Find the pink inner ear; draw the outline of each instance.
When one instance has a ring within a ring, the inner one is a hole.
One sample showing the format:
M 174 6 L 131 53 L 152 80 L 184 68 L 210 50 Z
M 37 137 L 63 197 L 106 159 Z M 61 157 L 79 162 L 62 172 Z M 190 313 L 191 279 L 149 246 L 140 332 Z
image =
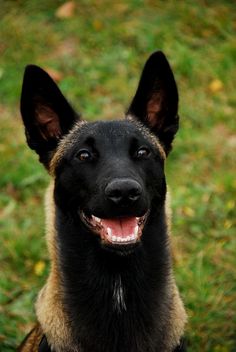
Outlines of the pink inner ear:
M 163 93 L 162 95 L 159 91 L 158 93 L 154 93 L 151 97 L 152 98 L 148 101 L 147 108 L 147 116 L 148 122 L 151 128 L 155 127 L 156 128 L 161 128 L 163 123 L 162 113 L 161 112 L 163 108 Z
M 47 106 L 39 105 L 36 109 L 36 120 L 40 130 L 40 133 L 45 140 L 48 140 L 52 138 L 57 139 L 61 137 L 61 130 L 58 115 L 51 108 Z

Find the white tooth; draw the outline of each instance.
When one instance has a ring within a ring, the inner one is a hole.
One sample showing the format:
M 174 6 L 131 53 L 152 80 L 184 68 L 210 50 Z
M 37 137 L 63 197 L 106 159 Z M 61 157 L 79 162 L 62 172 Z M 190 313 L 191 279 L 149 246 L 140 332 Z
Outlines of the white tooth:
M 122 242 L 122 238 L 121 237 L 117 237 L 117 241 L 120 242 Z
M 112 237 L 112 229 L 108 227 L 107 230 L 108 236 L 111 237 Z
M 130 241 L 131 239 L 130 235 L 129 237 L 128 235 L 126 238 L 126 241 Z
M 117 241 L 117 237 L 116 236 L 112 236 L 112 241 L 116 242 Z
M 93 220 L 96 222 L 100 223 L 101 221 L 101 219 L 95 216 L 92 216 Z
M 137 224 L 134 230 L 134 234 L 136 238 L 138 235 L 139 227 Z
M 131 240 L 135 240 L 136 237 L 135 234 L 133 234 L 129 237 L 131 237 Z

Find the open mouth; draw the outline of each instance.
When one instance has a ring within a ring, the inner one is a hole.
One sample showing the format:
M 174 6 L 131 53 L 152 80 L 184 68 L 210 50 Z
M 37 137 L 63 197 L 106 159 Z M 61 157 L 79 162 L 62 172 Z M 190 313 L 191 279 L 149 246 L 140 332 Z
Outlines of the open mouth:
M 89 216 L 82 211 L 81 210 L 80 216 L 85 225 L 89 227 L 92 231 L 96 233 L 100 236 L 102 241 L 108 244 L 117 245 L 126 245 L 135 243 L 139 241 L 147 218 L 147 213 L 141 217 L 126 217 L 106 219 L 99 218 L 93 215 Z

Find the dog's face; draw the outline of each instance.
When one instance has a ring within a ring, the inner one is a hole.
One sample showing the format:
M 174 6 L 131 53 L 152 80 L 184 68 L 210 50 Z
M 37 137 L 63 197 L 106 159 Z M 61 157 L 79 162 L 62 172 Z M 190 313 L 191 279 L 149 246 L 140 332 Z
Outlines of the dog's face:
M 21 104 L 21 110 L 26 129 L 26 135 L 29 146 L 39 154 L 41 162 L 46 166 L 55 177 L 55 202 L 60 210 L 75 222 L 82 222 L 92 236 L 96 235 L 104 246 L 125 246 L 140 242 L 145 223 L 152 209 L 158 210 L 164 204 L 166 189 L 164 170 L 164 160 L 171 148 L 171 144 L 178 127 L 178 118 L 177 114 L 178 98 L 177 90 L 173 75 L 167 61 L 162 53 L 157 52 L 150 57 L 146 64 L 135 96 L 128 111 L 126 120 L 88 123 L 82 122 L 63 96 L 56 85 L 44 71 L 35 66 L 30 66 L 26 69 L 23 86 Z
M 103 243 L 127 244 L 139 241 L 144 224 L 154 199 L 156 204 L 163 204 L 165 195 L 164 160 L 164 152 L 158 141 L 150 138 L 150 133 L 144 129 L 140 130 L 140 126 L 134 122 L 126 121 L 115 121 L 113 122 L 100 122 L 88 124 L 78 127 L 68 135 L 64 143 L 70 146 L 63 153 L 64 147 L 60 148 L 60 152 L 55 155 L 56 163 L 54 171 L 56 177 L 55 186 L 55 192 L 57 205 L 66 212 L 75 218 L 79 216 L 83 223 L 100 236 Z

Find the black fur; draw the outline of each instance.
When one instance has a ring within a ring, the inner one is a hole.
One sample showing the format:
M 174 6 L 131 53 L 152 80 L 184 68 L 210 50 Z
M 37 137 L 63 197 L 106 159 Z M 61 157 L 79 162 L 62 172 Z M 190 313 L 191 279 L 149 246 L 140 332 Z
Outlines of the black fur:
M 166 188 L 162 161 L 159 153 L 131 122 L 124 121 L 119 122 L 97 123 L 86 126 L 79 131 L 78 141 L 63 159 L 56 170 L 55 197 L 57 208 L 57 223 L 61 271 L 64 275 L 65 306 L 73 326 L 74 334 L 86 352 L 95 351 L 145 351 L 147 346 L 154 352 L 156 344 L 161 338 L 163 331 L 157 331 L 154 312 L 165 316 L 165 309 L 161 308 L 162 304 L 169 299 L 165 284 L 169 277 L 170 256 L 166 245 L 167 237 L 164 209 L 164 204 Z M 142 216 L 148 209 L 152 209 L 145 227 L 142 243 L 116 248 L 101 245 L 99 237 L 90 232 L 77 214 L 80 208 L 101 218 L 112 218 L 120 216 Z M 142 185 L 143 196 L 140 200 L 127 208 L 114 205 L 104 197 L 104 188 L 113 178 L 134 178 Z M 95 153 L 100 156 L 86 164 L 78 160 L 75 152 L 88 147 L 87 140 L 89 140 Z M 124 291 L 124 298 L 128 311 L 121 307 L 117 307 L 114 298 L 115 287 L 121 283 Z M 144 160 L 140 160 L 135 157 L 135 152 L 144 145 L 152 150 L 152 156 Z M 132 334 L 130 329 L 132 325 Z
M 66 146 L 56 166 L 54 197 L 55 201 L 58 256 L 63 288 L 63 304 L 71 325 L 73 336 L 73 344 L 79 346 L 81 352 L 155 352 L 163 350 L 162 339 L 169 327 L 170 311 L 172 300 L 169 284 L 171 269 L 171 257 L 168 242 L 168 233 L 165 209 L 166 188 L 163 153 L 150 131 L 155 133 L 167 155 L 171 148 L 171 144 L 178 127 L 178 93 L 172 72 L 164 55 L 157 51 L 148 60 L 144 69 L 137 92 L 127 112 L 133 116 L 134 120 L 89 123 L 74 129 L 67 138 Z M 50 161 L 57 149 L 58 142 L 62 136 L 66 136 L 69 130 L 79 118 L 67 102 L 55 84 L 43 70 L 34 66 L 29 66 L 25 73 L 21 103 L 21 110 L 26 129 L 27 140 L 30 147 L 38 153 L 46 168 L 50 168 Z M 101 218 L 139 217 L 148 214 L 140 241 L 132 244 L 120 245 L 106 243 L 85 224 L 80 215 L 82 210 L 88 217 L 94 215 Z
M 39 347 L 38 352 L 51 352 L 51 350 L 50 346 L 49 346 L 45 335 L 44 335 L 40 343 Z M 173 352 L 186 352 L 186 345 L 185 340 L 182 339 L 179 345 L 175 348 Z
M 51 350 L 50 346 L 49 346 L 45 335 L 44 335 L 39 345 L 39 347 L 38 352 L 51 352 Z
M 50 346 L 49 346 L 46 338 L 45 335 L 44 335 L 39 346 L 39 348 L 38 352 L 51 352 L 51 350 Z M 181 340 L 180 344 L 175 348 L 173 352 L 186 352 L 186 344 L 184 340 Z
M 150 219 L 143 235 L 143 243 L 135 248 L 127 248 L 119 253 L 115 250 L 101 248 L 99 240 L 81 226 L 79 236 L 76 224 L 72 221 L 68 225 L 68 219 L 59 212 L 57 220 L 57 225 L 60 230 L 58 234 L 60 246 L 60 261 L 61 269 L 64 275 L 65 305 L 72 324 L 74 334 L 86 352 L 95 351 L 137 351 L 147 351 L 147 345 L 150 351 L 156 351 L 155 347 L 162 337 L 163 331 L 157 331 L 156 319 L 165 319 L 165 307 L 162 303 L 170 301 L 169 293 L 165 289 L 170 262 L 168 250 L 166 246 L 166 225 L 161 212 L 157 218 L 159 224 L 153 233 L 154 221 Z M 114 296 L 115 286 L 122 284 L 126 309 L 117 305 Z M 158 239 L 153 238 L 158 235 Z

